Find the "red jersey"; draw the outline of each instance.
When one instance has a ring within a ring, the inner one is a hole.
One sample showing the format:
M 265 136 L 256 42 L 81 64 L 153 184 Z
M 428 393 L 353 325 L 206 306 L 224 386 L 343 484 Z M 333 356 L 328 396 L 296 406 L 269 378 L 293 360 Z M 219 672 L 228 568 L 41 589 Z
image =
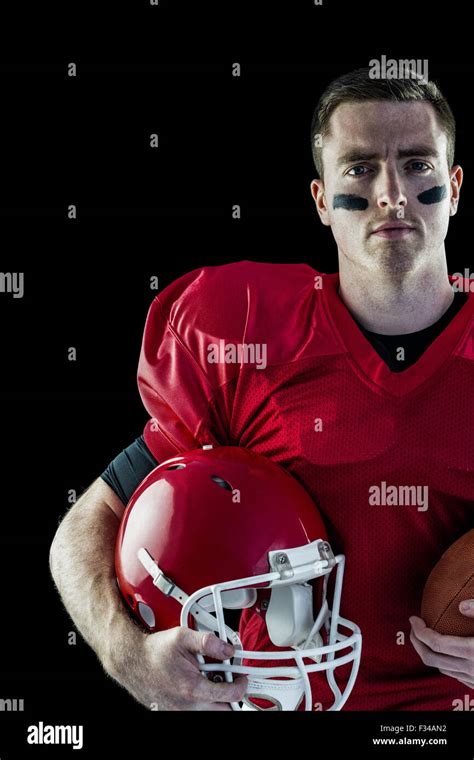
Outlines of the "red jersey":
M 321 510 L 334 551 L 346 554 L 346 569 L 340 614 L 361 626 L 363 641 L 359 675 L 345 710 L 453 710 L 453 702 L 473 690 L 423 664 L 409 641 L 409 615 L 419 615 L 422 591 L 427 577 L 445 549 L 474 525 L 474 341 L 473 294 L 417 361 L 401 373 L 392 372 L 359 328 L 338 294 L 338 274 L 324 275 L 304 264 L 277 265 L 244 261 L 232 264 L 198 269 L 179 278 L 155 298 L 148 313 L 138 371 L 139 390 L 151 418 L 144 430 L 145 441 L 158 461 L 206 444 L 246 446 L 278 462 L 303 483 Z M 245 650 L 264 635 L 257 614 L 244 610 L 241 627 Z M 405 488 L 415 487 L 416 499 L 386 499 L 387 489 L 403 494 Z

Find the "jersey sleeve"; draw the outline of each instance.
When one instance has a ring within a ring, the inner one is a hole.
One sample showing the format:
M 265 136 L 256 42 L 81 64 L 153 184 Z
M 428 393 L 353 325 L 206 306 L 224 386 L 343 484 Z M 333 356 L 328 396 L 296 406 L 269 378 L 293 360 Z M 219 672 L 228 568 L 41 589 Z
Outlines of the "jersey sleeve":
M 146 445 L 142 435 L 135 440 L 135 441 L 116 456 L 102 473 L 101 477 L 114 491 L 125 506 L 136 489 L 144 479 L 158 464 Z
M 209 363 L 209 346 L 224 338 L 234 340 L 241 338 L 245 328 L 245 289 L 240 287 L 226 265 L 195 270 L 177 279 L 167 287 L 153 300 L 147 316 L 140 355 L 137 379 L 140 394 L 144 405 L 150 416 L 144 430 L 144 440 L 154 457 L 160 462 L 185 451 L 201 447 L 206 444 L 219 445 L 230 443 L 230 421 L 232 413 L 233 392 L 239 369 L 236 365 Z

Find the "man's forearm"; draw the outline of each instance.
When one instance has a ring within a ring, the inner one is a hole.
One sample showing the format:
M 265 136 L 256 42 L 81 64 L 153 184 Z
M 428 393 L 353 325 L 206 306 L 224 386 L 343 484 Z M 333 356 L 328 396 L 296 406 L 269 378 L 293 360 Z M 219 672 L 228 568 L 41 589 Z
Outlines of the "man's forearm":
M 114 569 L 114 552 L 119 520 L 103 498 L 101 484 L 96 481 L 68 513 L 59 527 L 51 547 L 50 559 L 51 571 L 62 600 L 75 625 L 89 645 L 93 648 L 107 671 L 114 675 L 119 664 L 131 660 L 145 634 L 131 620 L 122 602 L 116 583 Z

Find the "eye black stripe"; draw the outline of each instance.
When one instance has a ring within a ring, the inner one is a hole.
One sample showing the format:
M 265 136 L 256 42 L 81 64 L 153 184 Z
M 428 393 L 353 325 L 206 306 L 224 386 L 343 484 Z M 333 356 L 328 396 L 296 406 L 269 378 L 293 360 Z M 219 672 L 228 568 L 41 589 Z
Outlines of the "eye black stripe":
M 338 194 L 334 196 L 333 203 L 333 209 L 337 209 L 339 208 L 352 211 L 362 211 L 368 208 L 368 199 L 351 194 Z

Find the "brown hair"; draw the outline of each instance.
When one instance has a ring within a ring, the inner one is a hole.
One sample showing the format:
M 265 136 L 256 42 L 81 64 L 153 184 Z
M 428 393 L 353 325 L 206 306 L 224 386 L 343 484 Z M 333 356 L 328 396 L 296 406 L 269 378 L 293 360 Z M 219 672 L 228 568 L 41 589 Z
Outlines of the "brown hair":
M 322 95 L 317 105 L 313 115 L 311 127 L 311 142 L 313 158 L 318 175 L 322 180 L 323 176 L 322 146 L 315 144 L 315 137 L 320 134 L 322 143 L 324 139 L 329 133 L 329 126 L 330 118 L 335 109 L 343 102 L 373 100 L 387 100 L 395 102 L 422 101 L 431 103 L 437 114 L 439 121 L 447 136 L 447 155 L 448 167 L 452 168 L 454 161 L 455 137 L 455 119 L 448 103 L 435 82 L 430 81 L 426 84 L 419 83 L 413 79 L 372 79 L 368 76 L 369 68 L 360 68 L 344 75 L 331 82 Z

